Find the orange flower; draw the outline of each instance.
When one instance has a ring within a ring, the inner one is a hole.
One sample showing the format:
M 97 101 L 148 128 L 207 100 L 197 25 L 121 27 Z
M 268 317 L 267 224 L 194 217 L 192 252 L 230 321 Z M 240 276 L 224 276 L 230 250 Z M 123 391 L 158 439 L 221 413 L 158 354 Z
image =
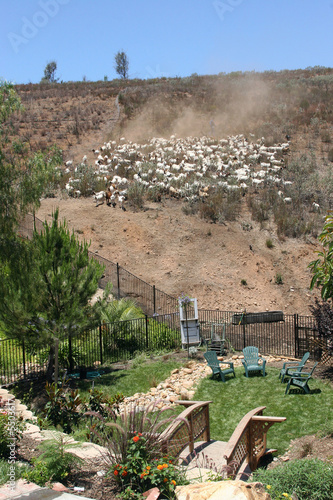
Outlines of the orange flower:
M 176 481 L 175 480 L 171 480 L 171 484 L 174 485 L 176 485 Z
M 163 481 L 166 483 L 168 481 L 167 477 L 166 479 L 165 477 Z
M 116 477 L 119 473 L 118 470 L 114 470 L 114 474 Z
M 136 442 L 140 439 L 139 436 L 134 436 L 133 439 L 134 442 Z
M 147 466 L 146 469 L 149 471 L 151 468 L 151 466 Z
M 138 436 L 141 437 L 142 435 L 142 433 L 138 433 Z
M 141 479 L 143 479 L 145 475 L 143 472 L 140 476 Z
M 124 470 L 122 473 L 122 475 L 123 477 L 127 475 L 128 474 L 127 471 Z
M 164 468 L 168 468 L 168 464 L 165 463 L 161 466 Z
M 163 465 L 158 465 L 157 468 L 159 470 L 163 470 L 164 466 L 163 468 Z

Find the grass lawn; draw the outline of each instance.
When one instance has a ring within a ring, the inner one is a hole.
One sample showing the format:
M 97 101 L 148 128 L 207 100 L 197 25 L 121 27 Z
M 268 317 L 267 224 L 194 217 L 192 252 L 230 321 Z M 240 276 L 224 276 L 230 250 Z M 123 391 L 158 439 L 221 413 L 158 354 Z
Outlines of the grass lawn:
M 146 393 L 153 387 L 157 386 L 161 382 L 168 378 L 173 370 L 182 366 L 183 363 L 170 359 L 153 362 L 148 362 L 146 360 L 129 369 L 117 370 L 105 374 L 94 380 L 94 385 L 96 389 L 101 390 L 107 395 L 112 396 L 118 393 L 122 393 L 126 398 L 140 392 Z M 77 387 L 80 389 L 80 392 L 83 397 L 88 396 L 88 392 L 92 386 L 92 382 L 82 381 L 78 381 Z
M 279 454 L 284 454 L 291 440 L 305 435 L 314 434 L 321 430 L 330 426 L 332 429 L 333 389 L 331 383 L 312 378 L 309 382 L 311 393 L 307 395 L 295 390 L 285 396 L 286 383 L 281 384 L 278 378 L 279 369 L 268 366 L 266 378 L 261 375 L 256 375 L 245 378 L 243 367 L 235 368 L 236 378 L 229 377 L 225 384 L 217 378 L 212 380 L 210 376 L 201 381 L 194 396 L 193 400 L 212 400 L 210 407 L 210 417 L 211 439 L 227 441 L 243 416 L 252 409 L 259 406 L 265 406 L 264 415 L 271 416 L 283 416 L 288 419 L 284 422 L 274 424 L 268 431 L 267 443 L 269 448 L 277 448 Z

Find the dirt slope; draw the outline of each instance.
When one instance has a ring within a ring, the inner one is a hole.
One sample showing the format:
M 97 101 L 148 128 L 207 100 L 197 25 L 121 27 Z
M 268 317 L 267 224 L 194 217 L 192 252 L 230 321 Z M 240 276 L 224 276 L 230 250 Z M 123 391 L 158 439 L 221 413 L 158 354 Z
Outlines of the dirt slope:
M 309 292 L 310 274 L 306 266 L 314 257 L 315 241 L 307 243 L 301 240 L 287 239 L 281 243 L 275 236 L 274 226 L 264 230 L 251 220 L 246 207 L 236 222 L 220 225 L 208 223 L 196 216 L 186 216 L 181 209 L 181 202 L 164 198 L 161 203 L 146 203 L 145 210 L 140 212 L 109 207 L 104 204 L 96 207 L 92 198 L 78 199 L 60 197 L 43 200 L 37 215 L 41 220 L 50 220 L 52 212 L 58 206 L 60 214 L 77 233 L 78 237 L 91 242 L 90 250 L 120 265 L 152 285 L 176 297 L 182 292 L 198 298 L 198 306 L 202 308 L 239 311 L 245 309 L 249 311 L 282 310 L 286 313 L 309 314 L 309 304 L 313 303 L 315 292 Z M 283 284 L 277 285 L 275 281 L 277 273 L 282 276 Z M 269 237 L 275 246 L 270 249 L 265 245 Z

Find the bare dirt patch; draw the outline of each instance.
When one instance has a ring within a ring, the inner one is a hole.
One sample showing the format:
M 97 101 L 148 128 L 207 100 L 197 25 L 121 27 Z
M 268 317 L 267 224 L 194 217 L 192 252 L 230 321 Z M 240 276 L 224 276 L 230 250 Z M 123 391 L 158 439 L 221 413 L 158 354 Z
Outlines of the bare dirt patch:
M 96 207 L 92 198 L 76 199 L 60 196 L 56 198 L 43 200 L 37 215 L 42 221 L 51 220 L 52 212 L 59 206 L 60 217 L 66 219 L 69 227 L 75 231 L 79 239 L 91 241 L 90 250 L 120 265 L 146 282 L 175 297 L 184 292 L 198 298 L 198 308 L 255 312 L 269 310 L 281 310 L 287 313 L 310 314 L 309 305 L 313 303 L 316 292 L 308 291 L 311 278 L 307 265 L 315 256 L 314 250 L 319 247 L 316 242 L 291 239 L 280 240 L 275 236 L 276 232 L 272 222 L 265 230 L 251 220 L 245 202 L 242 212 L 237 221 L 220 225 L 209 223 L 197 216 L 185 215 L 181 210 L 182 202 L 164 198 L 161 203 L 146 203 L 145 210 L 134 212 L 128 206 L 126 211 L 103 204 Z M 273 248 L 266 248 L 267 238 L 273 241 Z M 283 284 L 275 284 L 278 273 L 282 278 Z

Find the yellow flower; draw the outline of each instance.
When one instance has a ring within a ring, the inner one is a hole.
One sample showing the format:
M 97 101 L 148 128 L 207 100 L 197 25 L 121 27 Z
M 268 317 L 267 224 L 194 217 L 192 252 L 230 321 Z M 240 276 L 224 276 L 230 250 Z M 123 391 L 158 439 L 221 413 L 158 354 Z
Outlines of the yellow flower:
M 175 480 L 171 480 L 171 484 L 174 485 L 176 485 L 176 481 Z
M 268 489 L 271 489 L 273 487 L 270 485 L 266 485 L 267 490 Z
M 163 466 L 163 468 L 168 468 L 168 464 L 164 463 Z
M 157 468 L 158 470 L 162 470 L 164 468 L 163 465 L 158 465 Z
M 287 498 L 289 498 L 289 494 L 288 493 L 284 493 L 281 495 Z
M 147 466 L 146 469 L 149 470 L 151 469 L 151 466 Z

